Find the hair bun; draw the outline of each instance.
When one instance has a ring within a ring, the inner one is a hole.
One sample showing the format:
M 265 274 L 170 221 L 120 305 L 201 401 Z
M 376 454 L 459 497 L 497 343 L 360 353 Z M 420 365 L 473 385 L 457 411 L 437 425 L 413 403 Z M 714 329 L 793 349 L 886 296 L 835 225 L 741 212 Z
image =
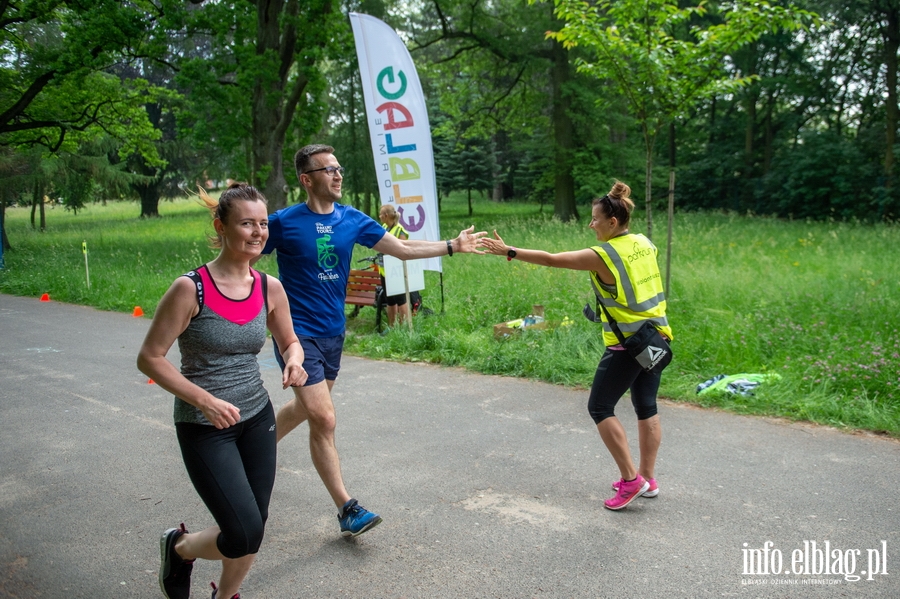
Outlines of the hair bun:
M 608 194 L 611 197 L 617 199 L 624 199 L 629 197 L 631 192 L 630 187 L 626 184 L 620 181 L 616 181 L 612 188 Z

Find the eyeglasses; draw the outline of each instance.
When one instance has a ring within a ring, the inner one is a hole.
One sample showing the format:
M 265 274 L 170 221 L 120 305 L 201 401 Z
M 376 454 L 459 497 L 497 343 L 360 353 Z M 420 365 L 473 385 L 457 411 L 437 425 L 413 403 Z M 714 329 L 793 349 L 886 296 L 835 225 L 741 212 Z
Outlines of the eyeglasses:
M 326 166 L 328 167 L 324 167 L 307 171 L 301 174 L 307 174 L 320 171 L 324 171 L 328 176 L 334 177 L 337 172 L 343 177 L 345 171 L 345 167 Z

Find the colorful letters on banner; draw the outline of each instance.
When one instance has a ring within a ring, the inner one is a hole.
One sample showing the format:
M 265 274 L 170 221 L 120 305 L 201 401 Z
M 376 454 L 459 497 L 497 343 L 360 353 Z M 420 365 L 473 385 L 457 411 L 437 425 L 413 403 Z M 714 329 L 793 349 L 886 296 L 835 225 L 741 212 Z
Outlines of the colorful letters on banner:
M 440 240 L 437 205 L 437 193 L 430 128 L 424 97 L 415 66 L 407 49 L 395 31 L 382 21 L 367 15 L 350 12 L 350 19 L 354 35 L 364 94 L 367 118 L 380 193 L 381 204 L 394 204 L 400 216 L 400 222 L 413 239 Z M 433 258 L 426 261 L 425 269 L 441 271 L 441 258 Z

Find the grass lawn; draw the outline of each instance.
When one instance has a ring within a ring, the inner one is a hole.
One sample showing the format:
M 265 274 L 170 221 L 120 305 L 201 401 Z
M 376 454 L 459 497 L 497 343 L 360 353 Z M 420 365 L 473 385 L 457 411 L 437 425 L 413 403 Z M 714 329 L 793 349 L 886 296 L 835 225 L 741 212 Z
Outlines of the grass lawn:
M 675 334 L 675 359 L 663 377 L 662 396 L 745 413 L 762 414 L 900 435 L 900 259 L 887 249 L 900 246 L 900 227 L 836 222 L 789 221 L 718 213 L 677 213 L 674 227 L 669 315 Z M 374 311 L 368 307 L 348 323 L 347 352 L 375 358 L 449 364 L 480 372 L 533 378 L 570 386 L 588 387 L 603 349 L 598 326 L 581 317 L 581 309 L 592 294 L 587 274 L 539 267 L 494 256 L 458 255 L 444 259 L 443 291 L 438 273 L 427 272 L 424 302 L 436 314 L 416 318 L 413 332 L 400 327 L 382 336 L 374 333 Z M 191 200 L 160 203 L 161 218 L 140 220 L 137 203 L 115 202 L 91 205 L 76 216 L 58 207 L 47 212 L 47 232 L 32 230 L 27 208 L 7 208 L 6 227 L 13 249 L 4 253 L 6 268 L 0 271 L 0 292 L 35 297 L 48 292 L 54 300 L 130 312 L 139 305 L 149 316 L 172 279 L 214 257 L 204 237 L 212 231 L 207 212 Z M 559 251 L 588 247 L 595 241 L 585 219 L 590 209 L 582 206 L 583 221 L 566 225 L 551 218 L 552 207 L 521 203 L 496 203 L 478 198 L 469 218 L 464 195 L 443 199 L 440 230 L 446 239 L 473 223 L 478 231 L 497 229 L 511 246 Z M 761 386 L 753 396 L 721 395 L 700 398 L 695 386 L 717 374 L 779 373 L 781 381 Z M 553 330 L 532 332 L 502 341 L 493 340 L 491 325 L 527 315 L 533 304 L 542 304 Z M 660 264 L 665 270 L 666 254 L 664 213 L 655 214 L 655 241 L 660 248 Z M 263 258 L 257 267 L 276 275 L 274 258 Z M 635 213 L 632 232 L 646 229 L 642 213 Z M 89 289 L 81 243 L 88 244 Z M 373 253 L 358 246 L 354 260 Z

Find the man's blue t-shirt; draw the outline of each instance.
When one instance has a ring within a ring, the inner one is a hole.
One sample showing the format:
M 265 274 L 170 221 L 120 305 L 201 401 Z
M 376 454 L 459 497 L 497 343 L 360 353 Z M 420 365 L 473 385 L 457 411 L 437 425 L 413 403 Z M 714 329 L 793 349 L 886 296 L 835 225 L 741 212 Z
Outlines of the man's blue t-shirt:
M 311 211 L 305 202 L 282 209 L 269 216 L 269 236 L 263 254 L 276 250 L 279 275 L 288 297 L 295 332 L 299 335 L 314 337 L 333 337 L 342 334 L 345 329 L 344 306 L 353 247 L 356 242 L 371 249 L 386 233 L 379 223 L 355 208 L 335 203 L 331 214 L 318 214 Z

